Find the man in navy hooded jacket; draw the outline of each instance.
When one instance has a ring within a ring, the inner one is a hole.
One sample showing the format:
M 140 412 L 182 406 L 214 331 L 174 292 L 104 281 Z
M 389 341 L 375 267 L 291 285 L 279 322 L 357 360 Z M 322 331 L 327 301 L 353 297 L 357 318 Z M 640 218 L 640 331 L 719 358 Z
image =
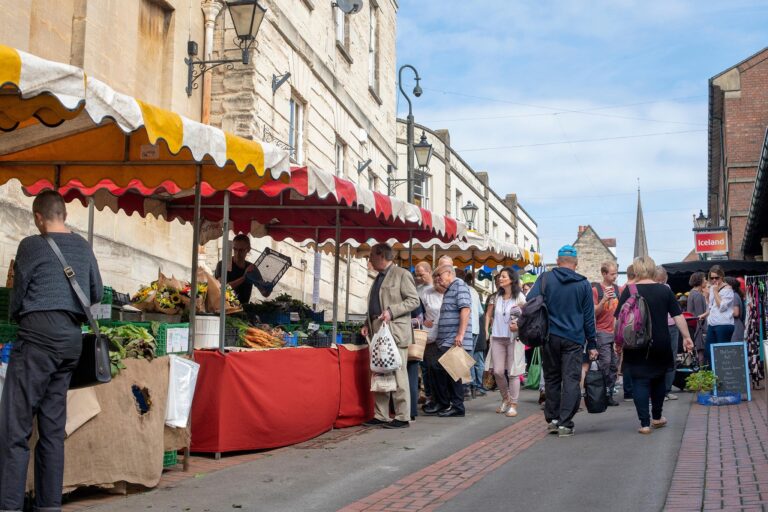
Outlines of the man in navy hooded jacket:
M 542 348 L 542 359 L 546 393 L 545 416 L 551 433 L 557 433 L 561 437 L 571 436 L 574 432 L 573 418 L 579 407 L 581 399 L 580 387 L 582 360 L 586 345 L 590 359 L 597 359 L 594 307 L 591 286 L 586 277 L 575 272 L 578 261 L 576 248 L 567 244 L 558 251 L 557 267 L 541 275 L 527 296 L 528 301 L 541 294 L 541 282 L 546 279 L 544 295 L 549 314 L 549 339 Z

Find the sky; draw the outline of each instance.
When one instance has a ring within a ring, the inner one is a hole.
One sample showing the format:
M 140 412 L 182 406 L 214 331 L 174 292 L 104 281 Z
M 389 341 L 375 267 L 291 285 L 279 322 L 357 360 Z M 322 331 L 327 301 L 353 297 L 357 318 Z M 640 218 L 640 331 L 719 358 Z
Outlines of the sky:
M 422 97 L 412 98 L 415 121 L 433 129 L 450 129 L 452 147 L 477 171 L 488 171 L 492 188 L 501 196 L 516 192 L 521 205 L 536 219 L 544 260 L 553 263 L 558 247 L 575 242 L 579 225 L 591 225 L 602 238 L 616 238 L 620 269 L 625 269 L 633 255 L 638 182 L 640 187 L 650 255 L 659 263 L 681 261 L 693 247 L 692 216 L 706 207 L 708 79 L 768 46 L 768 3 L 761 1 L 661 0 L 563 1 L 484 0 L 400 0 L 397 31 L 397 65 L 413 64 L 421 74 Z M 399 96 L 398 116 L 407 115 L 407 103 Z M 403 72 L 406 91 L 413 88 L 412 74 Z

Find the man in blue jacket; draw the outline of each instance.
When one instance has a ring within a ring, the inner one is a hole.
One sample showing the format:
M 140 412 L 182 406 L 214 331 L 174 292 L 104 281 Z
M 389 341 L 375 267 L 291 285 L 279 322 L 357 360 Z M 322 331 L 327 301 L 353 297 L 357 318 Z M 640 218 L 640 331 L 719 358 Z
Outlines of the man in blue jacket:
M 541 294 L 541 283 L 545 281 L 544 299 L 549 313 L 549 339 L 542 348 L 542 359 L 546 393 L 545 416 L 550 432 L 562 437 L 572 436 L 574 432 L 573 418 L 579 407 L 581 399 L 580 387 L 582 360 L 585 344 L 591 360 L 598 358 L 592 289 L 586 277 L 575 272 L 578 262 L 576 248 L 567 244 L 558 251 L 557 267 L 541 275 L 527 296 L 528 301 Z

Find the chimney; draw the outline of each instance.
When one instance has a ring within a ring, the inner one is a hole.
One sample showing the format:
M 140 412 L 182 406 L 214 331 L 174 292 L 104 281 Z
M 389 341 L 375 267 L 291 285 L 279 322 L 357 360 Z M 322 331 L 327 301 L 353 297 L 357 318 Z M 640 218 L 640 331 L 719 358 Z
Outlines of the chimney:
M 477 171 L 479 172 L 475 172 L 475 174 L 480 181 L 486 185 L 486 187 L 488 186 L 489 182 L 489 177 L 487 172 L 483 171 Z
M 584 225 L 580 225 L 578 228 L 578 235 L 580 235 L 589 227 L 585 225 Z

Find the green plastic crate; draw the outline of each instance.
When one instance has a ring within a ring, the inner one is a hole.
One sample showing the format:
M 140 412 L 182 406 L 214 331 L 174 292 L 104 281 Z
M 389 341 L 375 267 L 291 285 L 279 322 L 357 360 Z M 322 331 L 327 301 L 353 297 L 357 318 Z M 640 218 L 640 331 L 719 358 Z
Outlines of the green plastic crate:
M 113 304 L 113 300 L 114 294 L 113 288 L 112 288 L 108 286 L 104 286 L 103 289 L 103 296 L 101 302 L 101 304 L 109 304 L 109 305 Z
M 163 459 L 163 467 L 166 468 L 174 466 L 178 464 L 178 455 L 177 451 L 165 451 Z
M 167 349 L 166 334 L 168 329 L 179 328 L 184 328 L 189 329 L 189 323 L 161 323 L 158 329 L 156 337 L 156 355 L 159 356 L 168 355 Z M 192 339 L 188 342 L 192 343 Z
M 16 341 L 18 329 L 18 326 L 14 324 L 0 324 L 0 343 L 11 343 Z

